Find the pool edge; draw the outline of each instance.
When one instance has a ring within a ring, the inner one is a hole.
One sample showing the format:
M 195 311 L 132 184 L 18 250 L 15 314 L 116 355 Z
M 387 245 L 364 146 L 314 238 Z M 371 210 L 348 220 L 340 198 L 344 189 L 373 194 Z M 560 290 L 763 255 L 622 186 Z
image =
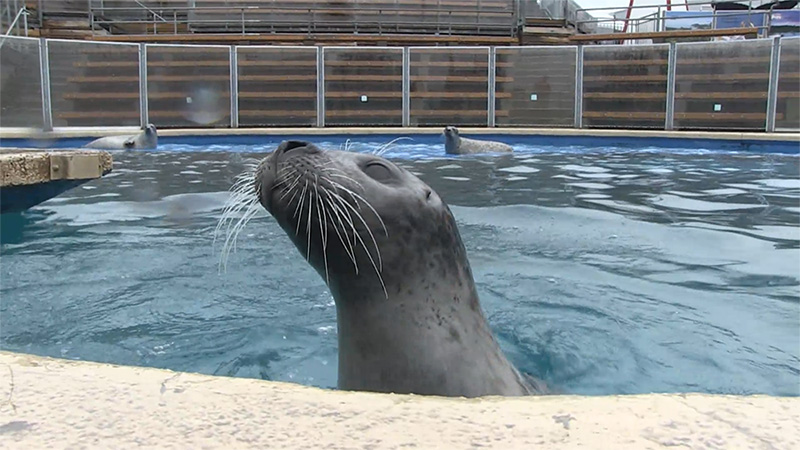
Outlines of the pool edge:
M 614 137 L 627 138 L 657 138 L 764 141 L 793 142 L 800 144 L 800 133 L 788 132 L 766 133 L 762 132 L 676 131 L 628 129 L 582 129 L 560 128 L 506 128 L 460 127 L 461 134 L 494 135 L 521 135 L 597 137 L 602 138 Z M 228 136 L 311 135 L 316 136 L 350 134 L 380 135 L 384 134 L 397 135 L 411 134 L 424 135 L 432 135 L 441 134 L 443 127 L 328 127 L 322 128 L 300 127 L 286 127 L 282 128 L 205 128 L 163 129 L 158 131 L 159 136 L 168 137 L 197 136 Z M 24 139 L 28 138 L 47 139 L 57 139 L 79 137 L 94 137 L 131 132 L 139 127 L 88 127 L 59 129 L 49 132 L 31 129 L 0 129 L 0 139 Z
M 757 447 L 800 448 L 800 431 L 795 425 L 800 418 L 800 398 L 792 397 L 707 395 L 703 394 L 655 394 L 605 397 L 555 396 L 515 398 L 449 399 L 445 398 L 333 391 L 287 383 L 211 376 L 149 368 L 122 366 L 42 357 L 0 350 L 4 402 L 0 402 L 0 423 L 8 448 L 29 448 L 95 446 L 119 448 L 150 446 L 165 448 L 249 448 L 349 447 L 396 448 L 402 446 L 464 448 L 479 445 L 494 448 L 595 448 L 601 441 L 604 448 L 649 448 L 675 445 L 732 448 Z

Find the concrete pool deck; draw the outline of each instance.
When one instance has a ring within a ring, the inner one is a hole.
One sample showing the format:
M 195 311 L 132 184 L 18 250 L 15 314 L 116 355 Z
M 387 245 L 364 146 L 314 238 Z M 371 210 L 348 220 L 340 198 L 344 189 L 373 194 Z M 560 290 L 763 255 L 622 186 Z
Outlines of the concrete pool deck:
M 745 448 L 800 449 L 800 398 L 705 395 L 557 396 L 514 398 L 452 399 L 445 398 L 332 391 L 286 383 L 238 378 L 218 377 L 139 367 L 129 367 L 40 357 L 0 351 L 0 447 L 25 449 L 44 448 L 302 448 L 462 448 L 483 447 L 503 449 L 589 448 L 594 449 L 708 448 L 733 449 Z
M 678 131 L 622 129 L 528 128 L 458 127 L 462 134 L 520 135 L 602 137 L 697 139 L 771 141 L 780 141 L 797 142 L 800 146 L 800 132 L 778 132 L 774 133 L 756 132 L 692 131 Z M 392 135 L 415 134 L 425 134 L 434 135 L 442 133 L 443 127 L 330 127 L 318 128 L 314 127 L 250 128 L 204 128 L 158 129 L 159 137 L 198 136 L 277 135 L 330 135 L 353 134 L 388 134 Z M 32 129 L 12 128 L 0 129 L 0 139 L 17 139 L 34 138 L 46 140 L 79 137 L 97 137 L 115 134 L 129 133 L 139 129 L 138 127 L 90 127 L 86 128 L 65 128 L 47 132 Z
M 69 149 L 49 150 L 11 147 L 13 148 L 0 148 L 0 197 L 0 213 L 12 211 L 21 211 L 54 197 L 67 190 L 94 179 L 100 178 L 112 170 L 113 163 L 111 154 L 101 150 Z

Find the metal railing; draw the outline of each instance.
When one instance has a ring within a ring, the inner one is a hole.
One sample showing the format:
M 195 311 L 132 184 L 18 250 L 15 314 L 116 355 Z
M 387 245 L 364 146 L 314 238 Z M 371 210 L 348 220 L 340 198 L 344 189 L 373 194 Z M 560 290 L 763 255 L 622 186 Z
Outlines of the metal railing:
M 668 24 L 689 19 L 705 19 L 713 30 L 718 27 L 720 18 L 742 18 L 743 25 L 759 29 L 759 37 L 768 37 L 774 9 L 758 9 L 761 5 L 769 2 L 750 0 L 737 0 L 737 3 L 746 5 L 747 9 L 733 10 L 720 10 L 711 7 L 722 2 L 711 0 L 693 0 L 686 2 L 673 0 L 669 6 L 667 0 L 663 0 L 662 4 L 635 4 L 629 8 L 607 7 L 580 8 L 575 11 L 576 14 L 585 14 L 592 18 L 576 18 L 575 22 L 576 26 L 610 24 L 610 28 L 622 32 L 639 30 L 646 24 L 654 24 L 654 31 L 667 31 Z M 640 10 L 656 11 L 641 17 L 627 17 L 595 18 L 591 16 L 600 13 L 608 13 L 625 10 L 629 12 Z M 677 11 L 684 6 L 689 13 L 670 17 L 670 11 Z M 688 10 L 689 7 L 702 9 Z M 761 24 L 757 23 L 760 18 Z
M 412 30 L 423 30 L 434 34 L 485 33 L 515 35 L 518 27 L 518 0 L 507 1 L 507 7 L 502 9 L 475 6 L 444 6 L 433 9 L 398 4 L 385 6 L 357 3 L 350 5 L 329 5 L 317 7 L 297 7 L 286 4 L 221 7 L 217 6 L 162 6 L 146 5 L 136 0 L 137 7 L 106 7 L 101 0 L 92 0 L 89 5 L 90 24 L 93 30 L 97 27 L 106 28 L 141 25 L 147 34 L 159 34 L 158 24 L 168 24 L 166 33 L 178 34 L 192 30 L 220 28 L 228 31 L 232 29 L 244 34 L 249 32 L 264 31 L 274 32 L 278 29 L 285 29 L 291 32 L 315 32 L 331 29 L 358 32 L 364 30 L 374 30 L 379 34 Z
M 680 54 L 682 48 L 703 49 L 698 44 L 709 46 L 708 52 L 717 52 L 716 48 L 734 49 L 730 53 L 736 55 L 738 50 L 743 55 L 741 64 L 753 64 L 754 59 L 762 58 L 769 63 L 761 66 L 761 72 L 747 72 L 767 80 L 768 87 L 765 91 L 766 107 L 764 111 L 753 111 L 743 115 L 762 114 L 766 119 L 762 128 L 766 132 L 776 132 L 776 112 L 779 99 L 778 86 L 780 79 L 781 47 L 783 42 L 791 41 L 793 46 L 800 43 L 800 37 L 784 38 L 778 37 L 741 41 L 678 44 L 606 46 L 571 46 L 557 47 L 566 54 L 573 54 L 577 57 L 574 73 L 575 95 L 559 98 L 563 100 L 574 101 L 574 117 L 572 127 L 585 129 L 587 93 L 597 94 L 599 90 L 586 91 L 586 68 L 594 70 L 591 82 L 596 84 L 598 79 L 596 68 L 599 63 L 607 63 L 601 58 L 587 59 L 588 51 L 595 53 L 604 49 L 610 49 L 621 54 L 617 61 L 626 61 L 628 52 L 632 55 L 641 49 L 668 48 L 668 56 L 665 65 L 665 100 L 663 125 L 660 129 L 671 130 L 676 128 L 676 93 L 679 75 L 675 69 L 681 65 Z M 239 127 L 240 52 L 257 50 L 257 47 L 148 44 L 92 43 L 40 38 L 38 54 L 28 56 L 38 59 L 40 68 L 43 124 L 45 130 L 52 130 L 54 113 L 51 98 L 51 72 L 57 70 L 63 74 L 65 67 L 51 67 L 49 46 L 52 41 L 64 45 L 105 47 L 121 46 L 139 49 L 138 63 L 129 65 L 137 65 L 138 80 L 139 122 L 145 124 L 153 120 L 150 116 L 152 105 L 148 105 L 149 94 L 148 69 L 150 65 L 160 68 L 169 67 L 172 60 L 162 61 L 150 61 L 148 49 L 156 48 L 162 51 L 171 47 L 192 49 L 194 51 L 230 49 L 227 62 L 213 66 L 229 66 L 223 80 L 230 90 L 230 123 L 226 125 L 232 128 Z M 419 52 L 432 51 L 485 51 L 488 57 L 486 77 L 486 127 L 498 126 L 496 104 L 499 82 L 510 82 L 497 74 L 499 69 L 509 67 L 509 63 L 498 64 L 499 53 L 531 49 L 540 49 L 553 52 L 553 47 L 502 46 L 498 47 L 484 47 L 478 50 L 474 47 L 402 47 L 402 126 L 412 126 L 411 99 L 414 95 L 412 82 L 416 79 L 411 74 L 411 68 L 415 63 L 410 56 Z M 317 106 L 315 126 L 326 127 L 325 108 L 326 94 L 325 69 L 327 61 L 323 47 L 300 47 L 309 50 L 316 48 L 316 64 Z M 520 84 L 514 88 L 525 92 L 536 92 L 541 86 Z M 108 62 L 85 62 L 79 67 L 108 67 Z M 735 102 L 738 94 L 730 90 L 724 92 L 727 96 L 710 98 L 725 98 Z M 747 53 L 753 49 L 768 49 L 768 54 L 760 50 L 762 56 L 754 57 Z M 689 57 L 688 64 L 696 64 L 703 59 L 696 56 Z M 35 42 L 32 38 L 11 37 L 7 40 L 18 39 L 28 43 Z M 787 79 L 797 83 L 800 76 L 794 72 Z M 272 46 L 263 48 L 280 52 L 285 47 Z M 57 84 L 63 89 L 63 80 L 73 80 L 65 78 Z M 163 84 L 158 95 L 164 96 Z M 610 94 L 603 92 L 601 96 L 607 99 Z M 3 108 L 14 108 L 14 105 L 5 104 Z M 696 74 L 687 79 L 700 79 Z M 382 48 L 370 47 L 379 53 Z M 628 107 L 638 100 L 629 100 Z M 796 126 L 800 132 L 800 120 Z M 735 60 L 725 64 L 736 64 Z M 536 100 L 531 93 L 531 101 Z M 538 126 L 533 122 L 528 126 Z M 291 76 L 287 82 L 291 85 Z
M 29 13 L 24 2 L 20 5 L 20 0 L 4 0 L 0 5 L 0 24 L 3 24 L 0 28 L 0 33 L 6 36 L 14 34 L 28 36 L 28 29 L 27 20 Z

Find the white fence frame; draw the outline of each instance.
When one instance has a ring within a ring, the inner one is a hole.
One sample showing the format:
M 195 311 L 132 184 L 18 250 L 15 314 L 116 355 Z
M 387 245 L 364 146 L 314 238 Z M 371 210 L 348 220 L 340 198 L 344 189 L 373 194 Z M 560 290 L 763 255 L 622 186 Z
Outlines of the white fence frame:
M 230 128 L 239 128 L 238 75 L 238 53 L 240 48 L 273 48 L 277 49 L 308 48 L 307 46 L 243 46 L 171 44 L 139 44 L 139 46 L 139 98 L 141 127 L 149 123 L 149 113 L 147 77 L 147 48 L 152 47 L 193 47 L 230 49 L 230 67 L 231 111 Z M 512 46 L 508 47 L 466 46 L 443 47 L 439 46 L 402 47 L 403 57 L 402 82 L 402 127 L 410 127 L 410 52 L 429 50 L 451 51 L 467 49 L 488 51 L 488 74 L 487 128 L 495 127 L 496 53 L 497 48 L 531 49 L 544 48 L 552 50 L 553 46 Z M 132 45 L 131 43 L 87 42 L 72 40 L 39 38 L 39 58 L 42 88 L 42 110 L 44 131 L 51 131 L 53 127 L 53 111 L 51 97 L 51 89 L 49 47 L 49 42 L 68 42 L 75 45 Z M 735 45 L 742 42 L 771 41 L 771 51 L 765 132 L 775 133 L 780 61 L 781 37 L 776 36 L 767 39 L 727 42 L 718 45 Z M 679 47 L 671 42 L 669 49 L 667 84 L 666 118 L 663 130 L 670 130 L 674 128 L 675 87 L 675 70 Z M 358 50 L 362 48 L 335 46 L 329 47 L 317 46 L 317 127 L 325 127 L 325 99 L 324 58 L 326 48 Z M 560 47 L 576 50 L 574 128 L 583 128 L 583 56 L 585 45 Z M 9 40 L 32 40 L 37 38 L 7 36 Z M 625 48 L 636 49 L 641 45 L 626 45 Z M 785 37 L 783 41 L 796 39 L 800 37 Z M 362 49 L 376 50 L 375 46 Z M 652 43 L 642 45 L 652 47 Z M 394 50 L 398 47 L 388 47 Z

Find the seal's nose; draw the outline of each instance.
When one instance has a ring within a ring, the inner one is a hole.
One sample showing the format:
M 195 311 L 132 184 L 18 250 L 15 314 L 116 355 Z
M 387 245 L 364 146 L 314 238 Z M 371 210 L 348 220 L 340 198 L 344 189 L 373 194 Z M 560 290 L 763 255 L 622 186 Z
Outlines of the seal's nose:
M 282 161 L 296 153 L 313 153 L 320 150 L 309 142 L 294 140 L 284 141 L 272 152 L 261 161 L 255 173 L 255 190 L 260 202 L 271 213 L 272 191 L 277 180 L 279 167 Z
M 304 141 L 288 140 L 290 141 L 283 141 L 278 147 L 275 151 L 276 155 L 279 156 L 286 153 L 292 152 L 292 151 L 304 148 L 310 148 L 314 146 L 311 143 Z

